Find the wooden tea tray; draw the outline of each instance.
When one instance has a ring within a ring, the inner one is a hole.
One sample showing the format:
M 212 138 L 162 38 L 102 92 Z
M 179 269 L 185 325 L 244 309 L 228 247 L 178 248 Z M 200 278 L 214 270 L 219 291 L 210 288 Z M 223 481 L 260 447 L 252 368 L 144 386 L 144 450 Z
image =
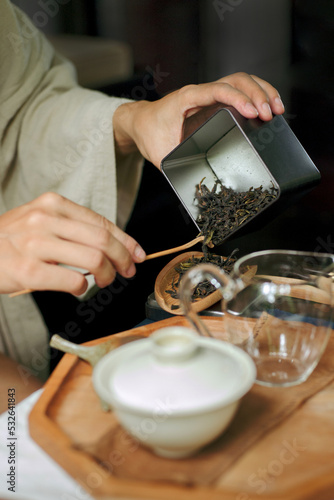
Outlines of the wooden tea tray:
M 215 442 L 193 457 L 180 460 L 170 460 L 158 457 L 131 439 L 120 426 L 112 413 L 103 411 L 92 386 L 90 365 L 73 355 L 65 355 L 47 382 L 43 392 L 30 414 L 29 422 L 31 437 L 83 487 L 96 499 L 162 500 L 257 500 L 261 498 L 279 500 L 334 500 L 334 339 L 332 338 L 318 366 L 307 382 L 292 388 L 267 388 L 255 385 L 243 399 L 236 416 L 227 431 Z M 119 338 L 147 336 L 158 328 L 175 325 L 190 326 L 185 318 L 178 316 L 118 334 Z M 207 325 L 218 336 L 224 332 L 221 318 L 203 318 Z M 85 345 L 92 345 L 109 339 L 104 338 Z

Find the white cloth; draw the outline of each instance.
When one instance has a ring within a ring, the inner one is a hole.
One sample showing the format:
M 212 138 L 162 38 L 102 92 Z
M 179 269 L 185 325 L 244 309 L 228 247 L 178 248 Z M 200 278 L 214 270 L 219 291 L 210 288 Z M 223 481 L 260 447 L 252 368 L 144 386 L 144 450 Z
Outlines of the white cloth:
M 17 444 L 15 450 L 16 465 L 15 476 L 15 492 L 8 490 L 7 475 L 9 471 L 8 456 L 8 416 L 7 412 L 0 415 L 0 500 L 95 500 L 90 494 L 62 468 L 30 437 L 28 423 L 28 415 L 44 389 L 40 389 L 31 395 L 16 406 L 16 414 Z M 117 498 L 113 495 L 109 500 L 135 500 L 130 498 Z
M 123 227 L 131 213 L 141 174 L 142 160 L 138 154 L 129 156 L 116 165 L 112 124 L 113 112 L 125 100 L 109 97 L 101 93 L 81 88 L 77 85 L 75 72 L 71 64 L 55 53 L 52 47 L 25 15 L 8 0 L 0 0 L 0 213 L 31 200 L 47 190 L 57 192 L 82 205 L 87 206 Z M 47 376 L 48 364 L 46 360 L 47 328 L 31 296 L 25 295 L 10 299 L 2 294 L 0 298 L 0 351 L 30 368 L 34 374 L 43 379 Z
M 46 453 L 32 439 L 29 434 L 28 417 L 31 410 L 41 393 L 42 389 L 33 394 L 17 405 L 15 410 L 16 422 L 16 437 L 15 446 L 12 457 L 15 461 L 15 472 L 12 485 L 15 491 L 8 490 L 11 484 L 6 482 L 11 479 L 6 475 L 10 473 L 10 464 L 8 463 L 10 438 L 8 440 L 8 416 L 7 411 L 0 415 L 0 496 L 1 500 L 92 500 L 91 496 Z

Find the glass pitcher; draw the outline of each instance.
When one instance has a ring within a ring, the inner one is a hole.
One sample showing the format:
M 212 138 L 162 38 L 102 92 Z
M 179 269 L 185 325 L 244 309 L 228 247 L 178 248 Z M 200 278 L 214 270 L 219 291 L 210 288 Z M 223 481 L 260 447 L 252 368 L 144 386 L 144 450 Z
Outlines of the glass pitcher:
M 332 329 L 333 299 L 332 286 L 334 278 L 334 255 L 283 250 L 271 250 L 252 253 L 243 257 L 236 261 L 232 272 L 229 276 L 218 267 L 211 264 L 201 264 L 188 271 L 181 280 L 180 289 L 180 301 L 185 315 L 201 335 L 213 336 L 205 324 L 193 310 L 191 297 L 193 288 L 203 281 L 208 280 L 222 292 L 222 327 L 223 339 L 238 346 L 247 352 L 255 362 L 257 369 L 257 383 L 269 386 L 289 386 L 299 384 L 307 379 L 318 363 L 327 345 Z

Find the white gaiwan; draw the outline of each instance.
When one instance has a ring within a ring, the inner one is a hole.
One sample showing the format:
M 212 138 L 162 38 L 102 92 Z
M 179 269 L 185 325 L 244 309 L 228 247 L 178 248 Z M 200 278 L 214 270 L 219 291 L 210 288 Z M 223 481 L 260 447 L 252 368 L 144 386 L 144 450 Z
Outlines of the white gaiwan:
M 121 424 L 131 435 L 159 455 L 171 458 L 179 458 L 191 455 L 219 436 L 228 425 L 235 414 L 241 398 L 247 393 L 255 381 L 256 369 L 252 360 L 243 350 L 220 340 L 204 337 L 185 327 L 169 327 L 157 331 L 148 338 L 124 345 L 106 354 L 95 367 L 93 373 L 93 383 L 98 396 L 113 410 Z

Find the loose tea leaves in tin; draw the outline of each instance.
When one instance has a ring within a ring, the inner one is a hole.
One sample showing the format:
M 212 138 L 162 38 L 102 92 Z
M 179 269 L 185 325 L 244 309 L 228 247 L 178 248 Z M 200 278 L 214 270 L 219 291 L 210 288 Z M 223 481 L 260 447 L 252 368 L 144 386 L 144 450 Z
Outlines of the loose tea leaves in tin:
M 248 191 L 238 192 L 223 185 L 218 179 L 211 191 L 203 184 L 204 178 L 196 187 L 196 192 L 195 196 L 200 212 L 197 218 L 197 222 L 205 239 L 202 247 L 203 257 L 192 257 L 175 268 L 178 277 L 171 284 L 171 288 L 164 290 L 175 299 L 179 299 L 178 292 L 180 282 L 184 273 L 189 269 L 201 263 L 211 263 L 223 269 L 226 273 L 230 273 L 235 261 L 233 257 L 238 249 L 234 250 L 228 258 L 210 253 L 207 249 L 221 244 L 226 237 L 230 233 L 260 212 L 278 196 L 278 189 L 274 187 L 264 190 L 262 186 L 255 188 L 251 187 Z M 207 297 L 217 289 L 208 281 L 203 281 L 197 285 L 192 294 L 193 301 Z M 179 305 L 174 304 L 171 309 L 178 309 Z
M 210 247 L 213 247 L 221 244 L 228 235 L 251 218 L 259 213 L 278 196 L 278 189 L 273 186 L 268 190 L 260 186 L 256 188 L 251 187 L 248 191 L 238 192 L 225 186 L 217 179 L 211 191 L 203 183 L 204 179 L 196 186 L 195 201 L 196 199 L 200 212 L 196 221 L 201 230 L 201 234 L 205 237 L 204 244 Z

